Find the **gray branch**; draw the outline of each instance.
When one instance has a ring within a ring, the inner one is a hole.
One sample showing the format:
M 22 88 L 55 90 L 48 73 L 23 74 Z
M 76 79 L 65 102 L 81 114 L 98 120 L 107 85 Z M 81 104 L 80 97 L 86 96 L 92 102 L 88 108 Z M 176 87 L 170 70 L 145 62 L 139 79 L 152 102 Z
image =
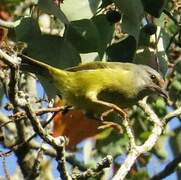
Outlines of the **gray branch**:
M 146 102 L 146 98 L 143 99 L 143 100 L 139 102 L 139 104 L 143 110 L 147 113 L 150 118 L 150 122 L 151 120 L 154 124 L 152 131 L 150 135 L 143 145 L 138 146 L 133 143 L 132 144 L 131 148 L 124 162 L 118 170 L 116 174 L 113 178 L 113 180 L 123 180 L 126 176 L 135 162 L 136 160 L 140 155 L 149 151 L 153 148 L 163 131 L 164 126 L 167 121 L 181 114 L 181 108 L 167 114 L 163 119 L 164 120 L 160 120 L 155 113 Z M 129 136 L 130 139 L 131 137 L 130 141 L 134 142 L 134 136 Z M 130 132 L 130 127 L 128 129 Z M 128 131 L 127 132 L 128 134 Z

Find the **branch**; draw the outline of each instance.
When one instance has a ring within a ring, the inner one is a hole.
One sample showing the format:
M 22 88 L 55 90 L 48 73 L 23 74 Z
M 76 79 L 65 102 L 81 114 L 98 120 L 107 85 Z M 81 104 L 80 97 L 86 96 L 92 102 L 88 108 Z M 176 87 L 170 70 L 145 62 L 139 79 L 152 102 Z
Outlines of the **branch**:
M 139 156 L 143 153 L 148 152 L 154 146 L 162 132 L 163 126 L 163 124 L 150 107 L 146 102 L 146 98 L 143 99 L 143 100 L 139 102 L 139 104 L 149 116 L 152 122 L 154 122 L 154 126 L 152 130 L 152 132 L 148 139 L 146 140 L 144 144 L 140 146 L 136 145 L 133 142 L 131 148 L 124 162 L 119 169 L 116 174 L 113 178 L 113 180 L 123 180 L 128 173 L 131 168 L 135 162 L 138 156 Z
M 71 163 L 72 167 L 76 167 L 81 171 L 86 171 L 86 168 L 83 163 L 79 162 L 75 157 L 75 154 L 73 153 L 69 153 L 71 152 L 67 153 L 66 151 L 66 160 L 70 165 Z M 51 157 L 55 158 L 57 155 L 56 151 L 52 147 L 45 144 L 43 144 L 43 146 L 41 148 L 43 149 L 44 153 L 45 154 Z M 40 146 L 39 142 L 33 141 L 29 143 L 29 146 L 33 149 L 38 150 L 40 147 Z
M 66 171 L 66 167 L 65 162 L 66 164 L 65 157 L 65 139 L 66 138 L 62 137 L 55 138 L 48 134 L 41 125 L 40 121 L 37 119 L 36 115 L 32 110 L 31 106 L 28 103 L 24 108 L 26 112 L 28 117 L 30 120 L 35 132 L 37 132 L 40 137 L 47 143 L 54 147 L 57 153 L 57 157 L 56 158 L 58 163 L 58 167 L 57 167 L 60 173 L 61 178 L 67 180 L 73 179 L 69 176 L 67 169 Z
M 14 58 L 10 56 L 4 52 L 0 49 L 0 56 L 9 66 L 11 70 L 11 76 L 9 86 L 9 97 L 15 108 L 16 107 L 20 107 L 24 109 L 27 115 L 27 116 L 30 120 L 34 130 L 42 139 L 50 145 L 56 150 L 57 154 L 56 158 L 58 163 L 58 171 L 59 169 L 61 179 L 69 180 L 72 179 L 69 175 L 67 169 L 66 170 L 65 151 L 65 138 L 63 137 L 55 138 L 50 135 L 45 131 L 40 122 L 37 118 L 31 107 L 27 102 L 26 96 L 24 96 L 21 100 L 19 97 L 18 81 L 19 77 L 19 58 L 15 56 L 14 57 Z M 24 134 L 22 134 L 22 137 L 19 133 L 19 136 L 21 139 Z M 24 128 L 19 128 L 20 132 Z M 16 155 L 18 151 L 16 151 Z
M 2 51 L 2 49 L 0 49 L 0 58 L 1 56 L 2 60 L 4 60 L 4 62 L 10 66 L 14 66 L 13 67 L 18 65 L 20 62 L 20 58 L 15 56 L 11 56 Z
M 126 118 L 124 119 L 123 120 L 123 124 L 126 130 L 129 140 L 130 145 L 130 149 L 133 148 L 134 149 L 136 147 L 135 138 L 130 125 L 129 122 L 130 121 Z
M 50 146 L 46 145 L 48 144 L 42 144 L 44 145 L 40 146 L 40 143 L 35 141 L 33 141 L 29 143 L 29 145 L 32 149 L 39 150 L 41 148 L 43 150 L 44 154 L 45 154 L 51 157 L 56 157 L 57 154 L 56 153 L 55 149 Z
M 161 120 L 159 119 L 155 113 L 146 102 L 146 98 L 143 99 L 143 100 L 139 102 L 139 104 L 142 108 L 148 115 L 150 118 L 150 122 L 151 120 L 154 124 L 152 131 L 150 135 L 143 145 L 138 146 L 133 143 L 132 143 L 133 145 L 130 150 L 124 162 L 119 169 L 116 174 L 113 178 L 113 180 L 115 180 L 119 179 L 120 180 L 124 179 L 135 162 L 137 158 L 137 157 L 146 152 L 147 152 L 153 148 L 160 136 L 163 130 L 165 124 L 174 117 L 175 117 L 181 114 L 181 108 L 179 108 L 174 111 L 169 113 Z M 127 127 L 131 135 L 131 131 L 129 125 L 127 124 L 128 127 Z M 129 136 L 129 139 L 134 139 L 134 137 Z M 128 134 L 128 131 L 127 132 Z
M 76 175 L 76 172 L 73 176 L 73 179 L 87 179 L 89 177 L 95 177 L 99 175 L 105 168 L 109 168 L 111 165 L 113 160 L 111 155 L 107 155 L 106 157 L 102 159 L 102 161 L 98 163 L 96 168 L 91 168 L 80 174 L 78 172 Z
M 27 117 L 25 112 L 18 112 L 14 114 L 8 117 L 12 119 L 3 123 L 0 123 L 0 128 L 4 127 L 5 126 L 10 123 L 14 123 L 16 121 L 24 119 L 26 117 Z M 55 112 L 60 112 L 64 111 L 66 107 L 63 106 L 59 107 L 45 108 L 39 109 L 34 113 L 39 116 L 42 115 L 46 113 Z
M 38 150 L 36 159 L 35 160 L 34 164 L 32 168 L 32 170 L 30 174 L 26 179 L 29 180 L 35 179 L 40 175 L 41 161 L 43 160 L 44 150 L 42 147 L 43 143 L 42 143 Z
M 23 106 L 25 102 L 25 100 L 23 96 L 23 98 L 21 97 L 20 99 L 20 95 L 18 88 L 19 72 L 19 70 L 20 58 L 14 55 L 11 56 L 4 52 L 0 49 L 0 59 L 1 57 L 3 61 L 9 65 L 11 71 L 10 76 L 9 89 L 9 93 L 8 93 L 10 101 L 12 102 L 14 106 Z M 20 94 L 22 95 L 24 96 L 24 94 Z
M 18 26 L 20 24 L 21 20 L 22 19 L 12 22 L 5 21 L 1 19 L 0 20 L 0 26 L 6 28 L 14 28 Z
M 1 157 L 12 155 L 10 154 L 14 151 L 18 151 L 17 150 L 25 145 L 25 144 L 30 143 L 31 140 L 36 137 L 37 133 L 35 132 L 34 134 L 29 137 L 23 142 L 14 144 L 14 145 L 7 147 L 11 149 L 12 150 L 8 150 L 10 151 L 0 153 L 0 157 L 3 156 Z M 52 120 L 55 116 L 57 112 L 55 112 L 50 118 L 50 119 L 43 124 L 43 128 L 45 128 Z
M 65 139 L 62 137 L 61 136 L 58 142 L 57 139 L 58 138 L 54 138 L 47 133 L 41 126 L 41 124 L 37 118 L 36 117 L 35 113 L 33 113 L 33 112 L 30 105 L 28 103 L 28 105 L 24 107 L 28 117 L 29 117 L 30 120 L 35 131 L 36 132 L 37 132 L 44 141 L 51 145 L 55 148 L 57 154 L 56 159 L 58 163 L 58 167 L 57 167 L 60 173 L 61 178 L 64 179 L 71 179 L 66 169 L 65 163 L 66 165 L 65 156 Z M 95 172 L 97 173 L 101 171 L 106 167 L 107 167 L 109 163 L 109 167 L 110 166 L 112 157 L 108 156 L 107 159 L 103 159 L 102 163 L 98 164 L 97 168 L 93 170 L 92 168 L 90 171 L 90 169 L 83 173 L 78 176 L 87 176 L 91 172 L 95 174 Z
M 61 136 L 59 140 L 55 138 L 54 138 L 45 131 L 40 122 L 38 118 L 37 120 L 36 114 L 33 111 L 30 105 L 28 103 L 24 108 L 28 117 L 30 120 L 35 131 L 36 132 L 37 132 L 40 137 L 46 142 L 56 148 L 57 147 L 61 146 L 64 141 L 64 138 L 62 137 Z
M 168 113 L 163 119 L 164 122 L 167 123 L 171 120 L 172 120 L 172 118 L 179 116 L 181 113 L 181 107 L 177 109 L 172 112 Z
M 156 175 L 155 175 L 150 179 L 153 180 L 159 180 L 164 178 L 168 176 L 173 173 L 178 166 L 178 165 L 181 161 L 181 155 L 179 155 L 179 156 L 174 159 L 174 160 L 167 164 L 165 168 L 160 172 Z
M 10 71 L 10 80 L 8 86 L 8 96 L 10 100 L 14 107 L 13 112 L 15 113 L 20 110 L 20 107 L 23 106 L 26 102 L 25 96 L 24 93 L 21 93 L 20 95 L 19 87 L 18 85 L 20 77 L 19 68 L 20 58 L 17 57 L 16 54 L 11 55 L 11 56 L 4 52 L 0 49 L 0 57 L 5 63 L 9 65 Z M 23 148 L 19 149 L 18 148 L 15 152 L 16 155 L 18 160 L 17 161 L 19 165 L 24 176 L 25 178 L 31 170 L 30 163 L 24 159 L 28 155 L 29 149 L 28 145 L 25 145 Z M 16 138 L 17 143 L 24 142 L 25 138 L 25 126 L 23 122 L 16 122 L 15 124 L 17 131 L 17 137 L 19 138 Z
M 7 163 L 5 157 L 3 157 L 3 162 L 2 160 L 3 166 L 3 168 L 5 176 L 7 180 L 11 180 L 7 167 Z

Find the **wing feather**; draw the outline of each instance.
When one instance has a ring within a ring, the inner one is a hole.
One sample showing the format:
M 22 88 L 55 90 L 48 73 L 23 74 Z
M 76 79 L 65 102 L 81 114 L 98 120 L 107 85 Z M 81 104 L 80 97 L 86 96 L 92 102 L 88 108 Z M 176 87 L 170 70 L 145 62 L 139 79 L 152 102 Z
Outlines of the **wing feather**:
M 107 62 L 96 61 L 88 63 L 77 65 L 79 66 L 72 67 L 65 69 L 68 71 L 74 72 L 87 70 L 102 69 L 110 68 L 111 69 L 117 68 L 124 69 L 130 69 L 132 66 L 132 64 L 128 63 L 112 62 Z M 121 65 L 125 64 L 124 65 L 124 66 Z

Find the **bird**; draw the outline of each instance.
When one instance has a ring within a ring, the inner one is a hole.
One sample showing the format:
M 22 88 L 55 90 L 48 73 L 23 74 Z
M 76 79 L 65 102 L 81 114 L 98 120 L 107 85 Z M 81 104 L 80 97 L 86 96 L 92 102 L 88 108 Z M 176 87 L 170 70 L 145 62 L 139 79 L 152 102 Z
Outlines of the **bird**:
M 63 99 L 65 105 L 71 106 L 77 109 L 80 109 L 89 114 L 93 114 L 98 117 L 102 120 L 109 112 L 113 111 L 117 113 L 124 118 L 127 118 L 127 114 L 124 109 L 129 108 L 138 103 L 139 100 L 143 99 L 143 97 L 148 96 L 154 94 L 158 94 L 167 99 L 167 95 L 163 88 L 164 86 L 164 80 L 158 72 L 152 68 L 146 65 L 136 64 L 132 63 L 110 62 L 104 62 L 98 61 L 90 62 L 66 69 L 65 70 L 54 67 L 40 61 L 34 59 L 23 54 L 18 54 L 21 59 L 21 66 L 25 71 L 29 71 L 36 74 L 44 76 L 52 82 L 56 88 L 58 93 Z

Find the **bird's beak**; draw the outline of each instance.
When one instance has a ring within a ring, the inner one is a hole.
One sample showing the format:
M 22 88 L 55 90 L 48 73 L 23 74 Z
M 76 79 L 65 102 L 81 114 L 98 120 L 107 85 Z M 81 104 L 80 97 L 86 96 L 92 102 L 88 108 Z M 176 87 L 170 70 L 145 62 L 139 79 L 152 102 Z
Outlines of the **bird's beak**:
M 164 99 L 168 99 L 168 94 L 165 90 L 158 86 L 151 86 L 150 88 L 154 91 L 158 92 L 162 98 L 163 97 Z

